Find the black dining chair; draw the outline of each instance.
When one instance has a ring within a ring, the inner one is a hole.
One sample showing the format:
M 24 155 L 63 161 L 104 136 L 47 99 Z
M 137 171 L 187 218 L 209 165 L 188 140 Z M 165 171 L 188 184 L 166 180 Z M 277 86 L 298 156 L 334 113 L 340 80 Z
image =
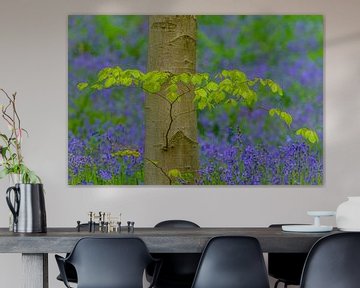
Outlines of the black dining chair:
M 65 274 L 67 278 L 67 281 L 73 283 L 77 283 L 77 274 L 75 269 L 73 265 L 69 263 L 65 262 L 64 265 Z M 84 223 L 80 224 L 80 229 L 84 229 L 88 230 L 89 228 L 89 224 L 87 223 Z M 55 278 L 58 280 L 63 282 L 63 280 L 61 274 L 60 274 Z M 95 223 L 95 229 L 98 230 L 99 228 L 99 224 L 97 223 Z M 69 255 L 69 253 L 67 253 L 66 256 L 67 258 Z
M 346 233 L 339 233 L 326 236 L 316 242 L 310 251 L 303 271 L 300 288 L 356 288 L 360 287 L 360 275 L 359 271 L 360 263 L 360 232 L 348 232 Z
M 154 287 L 159 288 L 190 288 L 192 284 L 196 271 L 201 255 L 200 253 L 157 253 L 152 255 L 162 261 L 162 266 L 158 276 Z M 186 220 L 166 220 L 155 225 L 155 229 L 161 229 L 168 228 L 172 229 L 181 228 L 201 228 L 196 223 Z M 153 266 L 150 266 L 147 270 L 147 279 L 150 280 L 153 276 Z
M 268 275 L 278 280 L 274 283 L 274 288 L 277 288 L 280 283 L 283 283 L 284 287 L 285 288 L 289 285 L 300 285 L 300 281 L 302 272 L 307 255 L 307 253 L 268 253 Z M 281 228 L 282 225 L 289 225 L 287 224 L 273 224 L 268 227 L 273 228 Z
M 71 264 L 67 262 L 64 262 L 64 273 L 66 276 L 67 281 L 73 283 L 77 283 L 77 274 L 74 266 Z M 61 274 L 60 274 L 55 278 L 58 280 L 64 282 L 64 281 Z M 67 254 L 66 256 L 67 258 L 69 254 Z
M 77 288 L 92 288 L 96 287 L 107 288 L 143 288 L 143 275 L 146 268 L 149 264 L 156 262 L 159 264 L 155 266 L 154 278 L 154 282 L 160 267 L 160 262 L 152 258 L 144 242 L 138 238 L 109 238 L 105 237 L 99 238 L 89 238 L 80 239 L 68 257 L 64 258 L 58 255 L 55 256 L 60 272 L 61 276 L 66 287 L 70 287 L 65 270 L 65 263 L 69 263 L 74 266 L 77 274 Z M 152 282 L 149 287 L 154 287 Z
M 267 273 L 261 248 L 257 239 L 252 237 L 244 236 L 220 236 L 211 239 L 208 243 L 203 252 L 195 277 L 192 288 L 269 288 Z

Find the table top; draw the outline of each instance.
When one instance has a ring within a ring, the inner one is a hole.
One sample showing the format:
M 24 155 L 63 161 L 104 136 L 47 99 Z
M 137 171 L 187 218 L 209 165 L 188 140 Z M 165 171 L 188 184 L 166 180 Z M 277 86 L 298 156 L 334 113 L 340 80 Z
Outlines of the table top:
M 119 232 L 104 233 L 99 231 L 95 232 L 84 231 L 78 232 L 76 228 L 48 228 L 48 233 L 25 233 L 27 234 L 9 232 L 7 228 L 0 228 L 0 253 L 61 253 L 70 252 L 79 239 L 85 237 L 139 237 L 145 242 L 150 252 L 155 253 L 201 253 L 209 239 L 216 236 L 227 235 L 232 235 L 251 236 L 258 239 L 262 248 L 263 252 L 292 252 L 297 253 L 304 252 L 308 252 L 314 243 L 322 237 L 331 234 L 340 232 L 335 229 L 331 232 L 325 233 L 313 233 L 283 232 L 280 227 L 265 228 L 265 227 L 252 228 L 248 227 L 225 227 L 222 228 L 135 228 L 133 232 L 128 232 L 126 228 Z

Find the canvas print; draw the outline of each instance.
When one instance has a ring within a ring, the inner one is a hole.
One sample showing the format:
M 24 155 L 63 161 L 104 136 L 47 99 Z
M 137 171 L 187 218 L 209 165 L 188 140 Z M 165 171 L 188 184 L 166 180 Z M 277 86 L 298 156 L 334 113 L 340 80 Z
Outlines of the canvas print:
M 68 184 L 76 185 L 323 185 L 323 17 L 319 15 L 226 15 L 153 15 L 147 16 L 101 15 L 93 16 L 71 15 L 68 19 Z

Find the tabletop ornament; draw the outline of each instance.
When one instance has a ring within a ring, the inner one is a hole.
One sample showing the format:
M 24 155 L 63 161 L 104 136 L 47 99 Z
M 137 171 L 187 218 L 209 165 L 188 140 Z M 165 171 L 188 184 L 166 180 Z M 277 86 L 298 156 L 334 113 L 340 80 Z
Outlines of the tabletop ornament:
M 360 231 L 360 196 L 351 196 L 353 197 L 348 197 L 347 196 L 348 200 L 342 203 L 337 207 L 336 216 L 336 223 L 338 228 L 343 231 Z
M 121 219 L 121 213 L 116 216 L 112 216 L 112 213 L 108 212 L 104 212 L 100 211 L 96 213 L 92 211 L 88 211 L 88 219 L 87 223 L 80 224 L 82 223 L 78 219 L 76 228 L 78 232 L 84 231 L 84 229 L 90 232 L 97 232 L 108 233 L 115 232 L 119 233 L 123 231 L 127 228 L 127 233 L 133 233 L 135 228 L 134 229 L 135 221 L 127 221 L 127 226 L 123 227 L 120 225 L 122 224 Z
M 313 224 L 293 225 L 282 225 L 282 230 L 288 232 L 315 232 L 313 233 L 320 232 L 329 232 L 333 230 L 333 226 L 321 225 L 320 222 L 320 217 L 330 216 L 334 216 L 337 214 L 333 211 L 309 211 L 306 213 L 310 216 L 314 217 L 314 222 Z
M 0 131 L 0 179 L 9 177 L 12 182 L 12 186 L 7 189 L 6 194 L 6 200 L 10 210 L 9 231 L 24 233 L 41 233 L 47 231 L 44 191 L 43 185 L 40 178 L 31 170 L 25 165 L 22 153 L 22 139 L 29 134 L 22 126 L 20 118 L 16 106 L 16 93 L 8 94 L 4 89 L 0 88 L 1 95 L 5 97 L 5 103 L 0 101 L 1 116 L 8 128 L 8 131 Z

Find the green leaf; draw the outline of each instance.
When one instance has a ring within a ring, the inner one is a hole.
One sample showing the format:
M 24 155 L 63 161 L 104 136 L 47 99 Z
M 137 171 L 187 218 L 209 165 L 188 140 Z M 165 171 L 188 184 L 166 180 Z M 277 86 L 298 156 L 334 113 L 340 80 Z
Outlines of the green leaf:
M 268 84 L 272 92 L 275 93 L 278 91 L 277 85 L 272 81 L 270 80 L 268 80 Z
M 126 73 L 131 75 L 133 78 L 137 79 L 142 78 L 143 74 L 141 71 L 133 69 L 134 70 L 127 70 Z
M 88 87 L 89 84 L 86 82 L 81 82 L 77 84 L 78 91 L 79 90 L 81 91 Z
M 273 93 L 276 93 L 280 95 L 281 96 L 283 96 L 283 91 L 279 84 L 278 84 L 272 80 L 271 79 L 267 79 L 266 81 L 269 87 Z
M 233 79 L 234 78 L 238 81 L 246 81 L 247 79 L 247 77 L 245 73 L 239 70 L 234 70 L 232 71 L 233 75 Z
M 108 67 L 105 68 L 99 71 L 98 76 L 98 81 L 100 81 L 100 82 L 104 80 L 109 77 L 109 76 L 111 72 L 112 68 Z
M 111 77 L 107 78 L 104 84 L 105 89 L 106 88 L 109 88 L 113 86 L 116 82 L 116 79 L 114 77 Z
M 6 143 L 8 141 L 8 137 L 4 134 L 0 133 L 0 137 L 3 138 L 3 139 Z
M 247 77 L 245 73 L 239 70 L 223 70 L 221 73 L 221 74 L 224 78 L 228 78 L 235 82 L 243 82 L 247 80 Z
M 214 100 L 217 104 L 221 102 L 225 99 L 225 93 L 221 91 L 217 92 L 214 92 L 213 94 L 213 98 Z
M 279 115 L 280 111 L 281 110 L 277 109 L 274 108 L 269 110 L 269 114 L 270 116 L 274 116 L 275 114 Z
M 209 91 L 216 91 L 218 88 L 218 84 L 212 81 L 210 82 L 206 85 L 206 89 Z
M 259 80 L 259 78 L 255 78 L 254 80 L 250 80 L 247 82 L 250 87 L 251 85 L 251 87 L 255 85 Z
M 195 85 L 199 86 L 202 82 L 203 80 L 203 76 L 200 74 L 196 74 L 192 76 L 191 81 L 192 84 Z
M 194 101 L 198 101 L 197 108 L 198 106 L 198 109 L 202 110 L 209 104 L 208 102 L 209 100 L 207 98 L 207 92 L 203 89 L 202 88 L 200 89 L 195 90 L 195 96 Z
M 163 84 L 168 81 L 168 80 L 171 75 L 171 74 L 167 72 L 151 71 L 143 75 L 142 79 L 141 79 L 143 83 L 143 88 L 151 92 L 151 93 L 155 93 L 160 91 Z M 149 87 L 152 86 L 154 87 Z
M 172 83 L 174 84 L 169 85 L 167 89 L 168 93 L 169 92 L 177 93 L 178 89 L 178 87 L 176 83 Z
M 206 98 L 202 98 L 198 103 L 198 109 L 202 110 L 206 107 L 208 103 L 207 104 Z
M 179 80 L 185 84 L 189 84 L 191 80 L 191 75 L 188 73 L 181 73 L 179 76 Z
M 257 101 L 257 95 L 253 90 L 249 89 L 248 93 L 247 91 L 247 96 L 243 98 L 245 98 L 245 102 L 247 106 L 248 107 L 252 108 Z
M 248 85 L 244 83 L 239 83 L 234 86 L 237 88 L 235 88 L 233 93 L 236 94 L 240 95 L 242 94 L 247 96 L 249 93 L 250 89 Z
M 92 85 L 91 88 L 92 89 L 98 90 L 102 90 L 104 88 L 102 84 L 98 83 L 96 83 Z
M 119 84 L 124 86 L 126 87 L 131 86 L 132 82 L 132 78 L 128 77 L 122 77 L 124 78 L 120 78 L 118 82 L 119 82 Z M 106 83 L 105 84 L 106 86 Z
M 161 84 L 157 82 L 153 81 L 151 82 L 147 81 L 143 83 L 143 89 L 147 91 L 146 92 L 152 93 L 156 93 L 160 91 L 161 89 Z
M 279 109 L 275 108 L 269 110 L 269 115 L 273 117 L 275 115 L 276 115 L 281 119 L 290 127 L 290 124 L 291 126 L 293 120 L 291 115 L 288 113 Z
M 171 92 L 166 95 L 166 96 L 168 100 L 172 103 L 177 100 L 178 96 L 179 96 L 178 93 L 174 92 Z
M 176 169 L 172 169 L 168 171 L 168 176 L 172 178 L 181 178 L 181 174 L 180 170 Z
M 225 92 L 230 94 L 232 93 L 234 89 L 233 86 L 233 82 L 229 79 L 226 79 L 222 80 L 219 84 L 219 89 L 225 91 Z
M 223 70 L 221 73 L 222 76 L 224 77 L 228 77 L 230 74 L 231 73 L 227 70 Z
M 280 114 L 280 118 L 284 120 L 286 124 L 290 127 L 290 124 L 291 126 L 293 120 L 291 115 L 289 113 L 282 111 Z
M 302 128 L 301 128 L 296 131 L 296 135 L 300 135 L 305 139 L 312 144 L 319 142 L 319 139 L 317 133 L 313 130 L 309 129 L 305 127 L 304 127 Z
M 114 156 L 118 156 L 122 157 L 127 156 L 132 156 L 136 158 L 140 157 L 141 154 L 136 150 L 128 149 L 123 149 L 125 150 L 120 150 L 112 154 Z
M 207 92 L 203 89 L 202 88 L 200 89 L 195 90 L 195 95 L 201 97 L 199 98 L 203 98 L 207 96 Z
M 114 76 L 116 78 L 118 77 L 122 74 L 124 74 L 121 68 L 117 66 L 117 67 L 112 68 L 111 72 L 112 76 Z
M 0 151 L 1 155 L 4 159 L 6 161 L 5 159 L 6 159 L 6 155 L 7 151 L 9 150 L 8 147 L 0 147 Z

